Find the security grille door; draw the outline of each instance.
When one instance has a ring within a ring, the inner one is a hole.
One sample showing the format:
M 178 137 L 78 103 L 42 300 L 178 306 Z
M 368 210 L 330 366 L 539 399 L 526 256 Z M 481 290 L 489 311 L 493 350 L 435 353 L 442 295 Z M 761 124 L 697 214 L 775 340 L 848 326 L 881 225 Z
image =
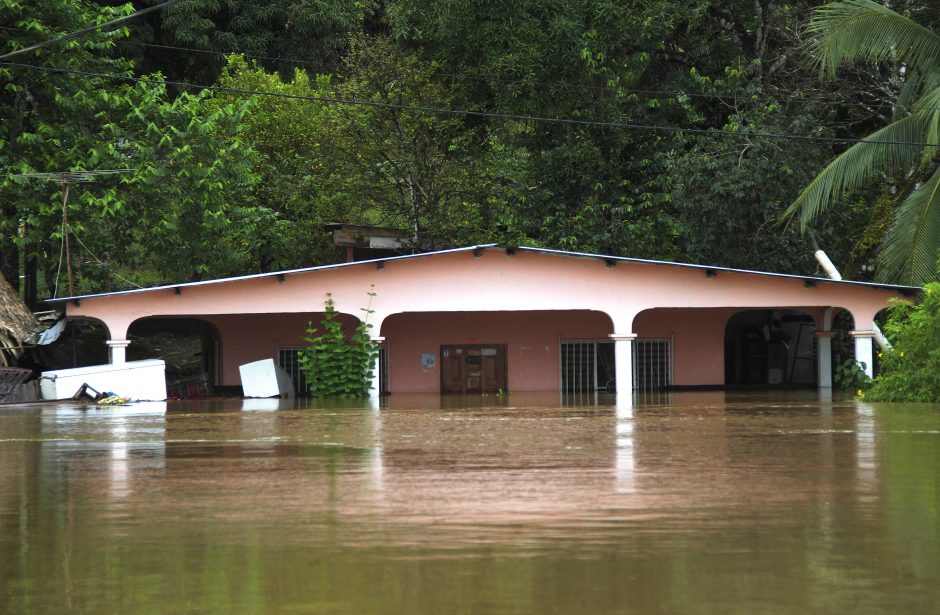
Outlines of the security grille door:
M 668 339 L 638 339 L 634 341 L 633 350 L 634 390 L 645 392 L 664 390 L 672 385 L 672 341 Z
M 561 391 L 566 394 L 592 392 L 598 389 L 597 375 L 597 341 L 561 341 Z
M 303 346 L 279 346 L 278 351 L 278 365 L 290 375 L 294 385 L 295 393 L 300 396 L 308 396 L 309 392 L 306 379 L 303 373 L 300 371 L 298 359 L 298 352 L 302 350 Z
M 388 394 L 389 390 L 389 379 L 388 370 L 389 366 L 388 357 L 388 348 L 387 344 L 382 344 L 379 349 L 379 354 L 378 358 L 379 366 L 379 383 L 380 389 L 379 393 L 382 395 Z

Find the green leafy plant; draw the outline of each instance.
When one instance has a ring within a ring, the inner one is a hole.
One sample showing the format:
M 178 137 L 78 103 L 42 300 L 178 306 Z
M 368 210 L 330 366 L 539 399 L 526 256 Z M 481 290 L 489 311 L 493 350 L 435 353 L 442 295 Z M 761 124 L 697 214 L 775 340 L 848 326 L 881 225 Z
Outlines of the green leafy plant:
M 298 362 L 301 372 L 305 375 L 311 396 L 319 398 L 354 398 L 367 397 L 371 387 L 379 345 L 372 340 L 369 332 L 373 327 L 368 322 L 368 315 L 372 313 L 371 302 L 376 293 L 369 291 L 370 305 L 363 309 L 367 317 L 358 324 L 351 336 L 347 337 L 331 294 L 327 294 L 324 316 L 320 324 L 322 329 L 317 329 L 309 322 L 303 341 L 307 344 L 298 354 Z
M 865 372 L 866 363 L 849 358 L 836 367 L 834 378 L 837 385 L 843 390 L 856 391 L 860 391 L 868 387 L 871 379 Z
M 891 311 L 885 330 L 894 347 L 881 355 L 881 373 L 873 382 L 865 397 L 875 401 L 940 402 L 940 346 L 936 343 L 940 336 L 940 282 L 926 285 L 921 303 L 915 304 L 908 301 L 896 301 Z

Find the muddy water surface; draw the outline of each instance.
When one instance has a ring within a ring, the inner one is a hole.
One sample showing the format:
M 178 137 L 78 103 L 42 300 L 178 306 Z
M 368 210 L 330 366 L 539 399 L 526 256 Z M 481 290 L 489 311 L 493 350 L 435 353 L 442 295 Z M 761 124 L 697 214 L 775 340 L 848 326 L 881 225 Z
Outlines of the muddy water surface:
M 677 393 L 618 410 L 608 399 L 563 406 L 556 396 L 474 400 L 395 396 L 382 408 L 265 401 L 183 402 L 102 409 L 77 405 L 0 406 L 0 613 L 735 613 L 938 612 L 940 589 L 940 407 L 822 400 L 815 394 Z

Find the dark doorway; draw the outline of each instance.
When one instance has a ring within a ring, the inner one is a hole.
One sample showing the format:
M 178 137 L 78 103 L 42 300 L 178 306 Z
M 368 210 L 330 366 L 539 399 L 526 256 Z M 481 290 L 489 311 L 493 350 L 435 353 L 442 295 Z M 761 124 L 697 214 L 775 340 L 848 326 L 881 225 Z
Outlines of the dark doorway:
M 476 344 L 472 345 L 445 345 L 441 347 L 441 393 L 488 394 L 493 394 L 507 389 L 507 373 L 506 346 L 502 344 Z
M 138 360 L 150 358 L 160 358 L 166 362 L 166 374 L 168 394 L 173 397 L 187 398 L 202 397 L 211 394 L 218 382 L 220 347 L 220 337 L 214 326 L 202 320 L 184 317 L 174 318 L 170 317 L 164 318 L 154 317 L 135 321 L 129 328 L 128 337 L 132 342 L 127 351 L 127 360 Z
M 725 333 L 725 385 L 810 385 L 816 383 L 815 323 L 809 314 L 796 310 L 779 309 L 775 310 L 751 310 L 737 313 L 728 322 Z

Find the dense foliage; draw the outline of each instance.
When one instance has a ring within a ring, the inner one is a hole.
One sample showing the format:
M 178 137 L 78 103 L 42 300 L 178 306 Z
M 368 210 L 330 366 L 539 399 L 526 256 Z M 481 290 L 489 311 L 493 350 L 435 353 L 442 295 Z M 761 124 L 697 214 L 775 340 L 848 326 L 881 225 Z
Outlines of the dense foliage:
M 885 329 L 893 345 L 892 349 L 883 353 L 880 358 L 881 373 L 872 381 L 871 388 L 864 393 L 865 398 L 875 401 L 900 401 L 940 403 L 940 346 L 937 342 L 940 338 L 940 282 L 926 285 L 922 301 L 916 305 L 909 302 L 899 302 L 893 307 Z
M 797 225 L 781 226 L 783 213 L 833 156 L 853 150 L 840 142 L 786 138 L 793 134 L 856 139 L 893 122 L 913 122 L 932 82 L 920 68 L 917 84 L 905 83 L 906 63 L 930 65 L 923 56 L 873 55 L 866 64 L 853 63 L 850 45 L 830 59 L 818 37 L 824 32 L 816 0 L 643 0 L 550 0 L 442 2 L 395 0 L 304 2 L 188 0 L 110 30 L 17 56 L 14 65 L 0 65 L 0 161 L 7 173 L 0 181 L 0 269 L 13 284 L 23 278 L 40 295 L 62 294 L 62 206 L 58 183 L 22 176 L 37 172 L 127 169 L 70 187 L 68 208 L 77 293 L 329 262 L 335 254 L 323 224 L 333 222 L 396 226 L 409 232 L 409 249 L 419 250 L 490 241 L 800 273 L 816 272 L 808 240 Z M 871 277 L 883 237 L 896 237 L 897 221 L 934 167 L 932 149 L 913 173 L 878 170 L 811 224 L 814 235 L 848 277 Z M 84 0 L 0 0 L 0 49 L 12 50 L 152 5 Z M 924 18 L 920 3 L 911 0 L 899 8 L 911 23 Z M 822 58 L 830 83 L 820 79 L 812 58 Z M 835 2 L 871 9 L 864 0 Z M 884 49 L 901 41 L 888 31 Z M 918 234 L 923 254 L 931 243 Z M 912 268 L 892 273 L 902 281 Z M 553 117 L 589 123 L 545 121 Z

